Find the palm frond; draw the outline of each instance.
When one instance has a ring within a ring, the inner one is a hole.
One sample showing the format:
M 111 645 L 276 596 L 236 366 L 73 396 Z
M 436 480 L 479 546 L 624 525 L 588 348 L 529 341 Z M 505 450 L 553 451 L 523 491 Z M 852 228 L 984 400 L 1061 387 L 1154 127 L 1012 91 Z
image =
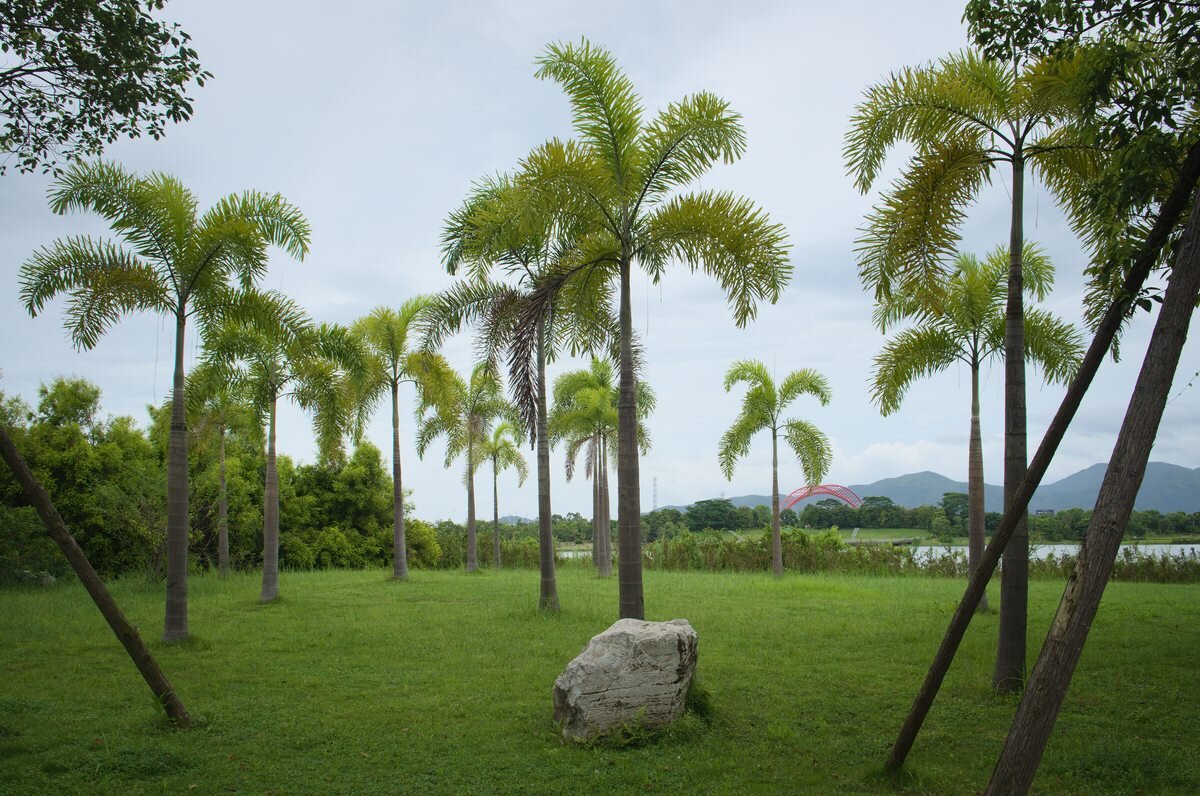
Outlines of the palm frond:
M 886 416 L 898 409 L 909 386 L 915 380 L 943 370 L 958 358 L 960 352 L 959 343 L 943 330 L 935 327 L 921 326 L 902 331 L 886 342 L 884 348 L 874 359 L 874 371 L 871 384 L 871 398 L 880 408 L 882 414 Z
M 813 425 L 802 420 L 790 419 L 784 424 L 784 436 L 800 463 L 807 484 L 811 486 L 819 484 L 828 472 L 832 463 L 832 448 L 827 437 Z

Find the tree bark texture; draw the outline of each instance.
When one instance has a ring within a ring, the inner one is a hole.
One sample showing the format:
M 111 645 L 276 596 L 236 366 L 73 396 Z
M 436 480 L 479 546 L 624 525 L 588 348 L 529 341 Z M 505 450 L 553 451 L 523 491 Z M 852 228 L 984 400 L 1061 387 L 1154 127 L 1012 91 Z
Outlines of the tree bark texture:
M 1157 261 L 1160 251 L 1166 244 L 1200 176 L 1200 142 L 1190 148 L 1174 188 L 1162 206 L 1144 245 L 1123 281 L 1121 290 L 1098 325 L 1092 341 L 1047 431 L 1011 504 L 1006 510 L 980 562 L 979 568 L 971 578 L 887 759 L 885 768 L 895 771 L 902 767 L 930 709 L 979 602 L 1019 519 L 1023 516 L 1097 371 L 1102 363 L 1131 306 Z
M 986 794 L 1023 794 L 1028 793 L 1082 651 L 1111 572 L 1142 480 L 1174 378 L 1200 288 L 1200 201 L 1193 208 L 1168 284 L 1159 316 L 1074 568 L 1068 578 L 1062 599 L 1012 724 Z
M 467 492 L 467 546 L 465 567 L 467 572 L 474 572 L 478 569 L 477 546 L 477 531 L 474 482 L 474 443 L 469 438 L 468 442 L 466 472 Z
M 1024 171 L 1023 156 L 1019 146 L 1014 154 L 1012 168 L 1012 213 L 1010 235 L 1010 262 L 1007 291 L 1005 346 L 1004 496 L 1006 510 L 1014 501 L 1016 491 L 1026 472 L 1027 462 L 1026 390 L 1025 379 L 1022 257 L 1023 251 L 1023 191 Z M 1001 693 L 1016 693 L 1023 687 L 1026 670 L 1027 609 L 1028 593 L 1028 516 L 1022 512 L 1004 552 L 1001 582 L 999 633 L 993 687 Z
M 218 561 L 219 575 L 223 577 L 228 576 L 230 569 L 229 541 L 228 532 L 228 508 L 225 440 L 226 434 L 225 427 L 220 428 L 219 446 L 219 489 L 218 512 Z
M 278 476 L 276 462 L 276 420 L 277 398 L 272 396 L 268 420 L 268 441 L 264 496 L 263 569 L 263 579 L 260 600 L 266 602 L 273 601 L 278 595 L 279 508 Z
M 600 440 L 599 478 L 600 482 L 600 576 L 604 578 L 611 577 L 613 566 L 611 520 L 611 503 L 608 466 L 608 439 L 601 433 Z
M 599 434 L 594 434 L 592 440 L 593 455 L 596 460 L 593 467 L 592 476 L 592 491 L 593 505 L 592 522 L 593 528 L 592 551 L 592 560 L 599 577 L 601 573 L 600 558 L 601 542 L 600 481 L 600 470 L 598 464 L 600 444 Z
M 780 507 L 778 477 L 777 428 L 771 428 L 772 446 L 772 485 L 771 502 L 772 518 L 771 522 L 772 554 L 772 570 L 775 577 L 781 577 L 784 571 L 783 567 L 780 520 Z
M 971 371 L 972 398 L 969 442 L 968 485 L 968 578 L 972 577 L 978 569 L 985 545 L 985 487 L 980 418 L 979 377 L 979 365 L 977 360 L 972 362 Z M 988 611 L 986 590 L 982 595 L 977 608 L 977 612 L 984 613 Z
M 493 457 L 493 504 L 494 511 L 493 534 L 493 566 L 498 571 L 501 567 L 501 550 L 499 524 L 498 491 L 498 473 L 499 467 L 497 458 Z
M 558 613 L 560 606 L 557 591 L 555 564 L 555 550 L 552 526 L 547 397 L 545 338 L 543 322 L 539 320 L 537 331 L 537 417 L 536 440 L 538 479 L 539 563 L 540 584 L 538 610 Z
M 623 250 L 620 265 L 620 345 L 618 419 L 618 550 L 619 618 L 645 619 L 641 552 L 639 463 L 637 443 L 636 390 L 633 365 L 631 291 L 630 281 L 631 259 L 628 252 Z
M 391 387 L 392 407 L 392 435 L 393 449 L 392 453 L 393 489 L 393 578 L 399 580 L 407 580 L 408 572 L 403 498 L 400 438 L 399 427 L 400 423 L 398 397 L 399 383 L 394 380 Z
M 186 315 L 182 307 L 176 317 L 176 327 L 171 416 L 168 441 L 167 474 L 168 478 L 167 513 L 167 572 L 166 601 L 163 640 L 168 641 L 184 640 L 189 636 L 187 603 L 187 583 L 189 528 L 189 483 L 184 382 L 184 363 Z
M 135 627 L 130 624 L 97 574 L 53 505 L 46 491 L 36 480 L 5 429 L 0 426 L 0 455 L 8 465 L 20 486 L 25 499 L 36 509 L 47 531 L 63 552 L 75 572 L 156 698 L 171 720 L 179 727 L 186 728 L 191 724 L 190 716 L 172 686 L 143 642 Z

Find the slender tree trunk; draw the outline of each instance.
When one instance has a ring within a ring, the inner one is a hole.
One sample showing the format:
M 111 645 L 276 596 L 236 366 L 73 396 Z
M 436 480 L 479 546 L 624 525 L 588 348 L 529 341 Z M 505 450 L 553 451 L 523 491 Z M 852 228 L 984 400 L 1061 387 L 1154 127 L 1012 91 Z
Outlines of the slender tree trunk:
M 403 500 L 400 436 L 399 428 L 400 424 L 398 398 L 399 382 L 393 382 L 391 387 L 392 407 L 392 439 L 393 445 L 392 458 L 393 480 L 393 578 L 397 580 L 407 580 L 408 571 Z
M 493 565 L 496 570 L 500 569 L 502 564 L 501 559 L 501 549 L 499 525 L 498 490 L 498 460 L 493 457 L 493 495 L 494 499 L 493 550 Z
M 184 380 L 184 362 L 186 315 L 185 308 L 181 307 L 176 316 L 176 327 L 171 415 L 168 442 L 167 576 L 165 617 L 163 640 L 170 641 L 186 639 L 189 635 L 187 604 L 187 583 L 189 528 L 189 489 Z
M 263 579 L 260 600 L 264 602 L 272 601 L 278 597 L 279 504 L 278 476 L 276 462 L 276 422 L 277 398 L 273 396 L 270 404 L 268 422 L 268 440 L 264 497 L 263 568 Z
M 1025 382 L 1022 257 L 1023 253 L 1023 189 L 1024 169 L 1022 153 L 1019 148 L 1014 154 L 1012 169 L 1012 208 L 1005 341 L 1005 410 L 1004 485 L 1005 507 L 1012 505 L 1017 488 L 1024 477 L 1027 465 L 1026 395 Z M 1001 576 L 1001 597 L 998 646 L 992 686 L 1001 693 L 1016 693 L 1023 687 L 1026 671 L 1027 606 L 1028 594 L 1028 517 L 1022 512 L 1004 552 Z
M 597 576 L 601 576 L 601 566 L 600 557 L 602 548 L 601 525 L 602 517 L 600 505 L 600 470 L 598 465 L 600 448 L 599 435 L 593 435 L 592 452 L 594 458 L 592 474 L 593 500 L 593 513 L 592 522 L 593 526 L 592 557 L 593 563 L 597 571 Z
M 1027 794 L 1071 681 L 1116 558 L 1143 477 L 1177 367 L 1200 289 L 1200 200 L 1193 207 L 1168 284 L 1160 313 L 1074 568 L 1067 582 L 1064 594 L 1016 714 L 988 788 L 987 794 Z
M 601 547 L 600 570 L 600 576 L 604 578 L 612 577 L 611 506 L 611 500 L 609 484 L 607 441 L 605 435 L 601 434 L 600 439 L 599 475 L 600 483 L 600 543 Z
M 218 513 L 218 554 L 219 574 L 222 578 L 229 574 L 230 566 L 228 527 L 228 508 L 226 470 L 226 455 L 225 444 L 226 432 L 223 425 L 220 430 L 219 441 L 219 490 Z
M 474 572 L 478 569 L 477 550 L 477 536 L 474 483 L 474 464 L 473 441 L 469 439 L 468 441 L 466 478 L 467 482 L 467 543 L 466 572 Z
M 620 338 L 618 421 L 618 536 L 619 618 L 645 619 L 641 553 L 639 463 L 637 446 L 636 389 L 633 365 L 631 291 L 630 281 L 631 257 L 627 251 L 623 251 L 620 264 L 620 308 L 619 312 Z
M 782 546 L 781 542 L 780 507 L 778 477 L 777 428 L 771 428 L 772 444 L 772 489 L 771 502 L 772 516 L 771 527 L 772 549 L 772 569 L 774 577 L 781 577 L 783 573 Z
M 34 506 L 49 534 L 60 547 L 75 572 L 156 698 L 171 720 L 179 727 L 186 728 L 190 726 L 190 716 L 168 680 L 141 639 L 135 627 L 130 624 L 72 536 L 41 484 L 37 482 L 4 428 L 0 425 L 0 455 L 8 465 L 20 486 L 25 499 Z
M 971 380 L 972 398 L 969 442 L 968 485 L 968 578 L 972 577 L 978 569 L 985 545 L 985 488 L 980 419 L 979 380 L 979 364 L 976 358 L 971 364 Z M 977 611 L 983 613 L 988 611 L 986 590 L 980 600 Z
M 539 610 L 558 612 L 560 608 L 556 582 L 554 541 L 552 527 L 547 399 L 545 337 L 543 322 L 539 320 L 537 331 L 537 415 L 536 442 L 538 477 L 539 566 L 540 576 Z
M 1020 517 L 1024 514 L 1096 373 L 1104 359 L 1132 304 L 1157 261 L 1160 252 L 1167 243 L 1200 176 L 1200 142 L 1191 146 L 1172 192 L 1160 208 L 1153 227 L 1124 280 L 1121 289 L 1096 328 L 1095 335 L 1035 455 L 1011 505 L 1007 507 L 975 574 L 971 578 L 889 754 L 884 767 L 893 772 L 901 768 L 927 716 L 979 602 Z

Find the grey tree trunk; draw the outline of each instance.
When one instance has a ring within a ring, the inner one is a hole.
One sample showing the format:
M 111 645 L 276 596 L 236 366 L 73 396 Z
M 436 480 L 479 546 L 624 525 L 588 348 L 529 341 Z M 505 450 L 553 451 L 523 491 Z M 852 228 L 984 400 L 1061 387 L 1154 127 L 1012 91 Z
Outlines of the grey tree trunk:
M 608 468 L 608 444 L 605 434 L 600 434 L 600 454 L 599 458 L 600 502 L 599 508 L 600 514 L 600 577 L 607 578 L 612 576 L 611 508 L 611 501 Z
M 401 459 L 399 426 L 400 422 L 399 415 L 398 396 L 399 382 L 393 381 L 391 389 L 392 405 L 392 435 L 393 449 L 392 453 L 393 489 L 393 578 L 399 580 L 407 580 L 408 572 L 404 515 Z
M 1027 470 L 1026 392 L 1025 381 L 1022 257 L 1023 251 L 1023 154 L 1018 146 L 1014 154 L 1012 166 L 1012 210 L 1010 234 L 1010 262 L 1007 291 L 1005 349 L 1004 493 L 1006 510 L 1013 503 L 1016 491 Z M 993 688 L 1002 693 L 1016 693 L 1024 686 L 1026 670 L 1027 604 L 1028 596 L 1028 532 L 1027 515 L 1022 512 L 1004 552 L 1002 572 L 999 629 L 996 663 L 993 675 Z
M 130 624 L 72 536 L 41 484 L 37 482 L 4 428 L 0 426 L 0 455 L 8 465 L 21 488 L 24 497 L 34 506 L 49 534 L 60 547 L 73 569 L 153 693 L 157 702 L 164 708 L 169 718 L 179 727 L 186 728 L 191 724 L 190 716 L 170 683 L 141 639 L 135 627 Z
M 539 320 L 537 331 L 537 415 L 536 442 L 538 477 L 539 564 L 540 584 L 538 610 L 558 612 L 560 607 L 556 583 L 554 542 L 552 528 L 547 400 L 545 340 L 543 322 Z
M 1078 662 L 1111 572 L 1144 474 L 1186 338 L 1200 287 L 1200 200 L 1194 205 L 1165 294 L 1162 307 L 1074 568 L 1007 737 L 986 794 L 1026 794 L 1030 788 Z
M 620 340 L 618 419 L 618 546 L 619 618 L 645 619 L 641 551 L 639 462 L 638 457 L 636 418 L 636 400 L 632 345 L 632 320 L 630 282 L 631 256 L 624 244 L 620 265 L 620 308 L 619 312 Z
M 279 506 L 278 478 L 276 464 L 276 419 L 277 397 L 272 397 L 269 410 L 268 427 L 268 439 L 264 497 L 263 568 L 263 579 L 260 600 L 265 603 L 276 599 L 278 595 Z
M 228 510 L 225 443 L 226 432 L 223 425 L 220 429 L 219 464 L 218 535 L 218 555 L 219 575 L 223 577 L 228 576 L 230 569 L 229 543 L 228 532 Z
M 473 441 L 469 437 L 468 442 L 466 471 L 467 491 L 467 541 L 466 572 L 474 572 L 478 569 L 477 548 L 477 535 L 474 482 L 474 462 Z
M 493 546 L 493 565 L 496 570 L 501 569 L 501 550 L 499 524 L 498 491 L 498 459 L 493 456 L 493 495 L 494 499 Z
M 980 420 L 979 379 L 979 364 L 976 357 L 971 364 L 971 378 L 972 398 L 969 442 L 968 489 L 968 578 L 972 577 L 979 568 L 985 545 L 985 485 Z M 986 613 L 989 609 L 985 590 L 976 611 Z
M 186 316 L 185 308 L 181 307 L 176 316 L 176 326 L 171 417 L 169 429 L 167 467 L 168 482 L 167 509 L 167 573 L 164 641 L 176 641 L 189 637 L 187 602 L 187 581 L 189 529 L 189 483 L 184 382 L 184 363 Z
M 772 494 L 771 498 L 772 518 L 771 524 L 772 544 L 772 569 L 774 577 L 781 577 L 784 571 L 783 566 L 781 538 L 778 475 L 777 430 L 773 426 L 771 430 L 772 446 Z
M 593 455 L 596 460 L 593 467 L 592 477 L 593 509 L 592 522 L 593 526 L 592 559 L 597 571 L 597 576 L 600 576 L 600 552 L 602 548 L 601 534 L 600 483 L 600 472 L 598 464 L 600 444 L 598 433 L 593 438 L 592 446 L 593 450 Z
M 1172 233 L 1200 176 L 1200 142 L 1191 146 L 1172 192 L 1162 206 L 1144 245 L 1132 264 L 1119 292 L 1096 328 L 1095 335 L 1018 489 L 1012 505 L 1008 506 L 1001 521 L 984 553 L 978 570 L 971 578 L 886 761 L 885 767 L 893 772 L 901 768 L 927 716 L 979 602 L 1019 519 L 1023 516 L 1054 455 L 1127 314 L 1133 299 L 1140 291 Z

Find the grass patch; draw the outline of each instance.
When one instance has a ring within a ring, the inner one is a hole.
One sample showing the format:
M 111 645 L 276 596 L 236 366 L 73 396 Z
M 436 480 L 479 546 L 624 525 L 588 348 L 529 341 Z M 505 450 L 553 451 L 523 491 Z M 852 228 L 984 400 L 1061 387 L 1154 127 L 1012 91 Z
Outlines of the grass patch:
M 700 687 L 684 720 L 658 736 L 621 746 L 583 747 L 562 743 L 551 717 L 552 681 L 590 639 L 616 619 L 617 579 L 599 580 L 583 567 L 559 571 L 560 615 L 537 613 L 537 572 L 507 570 L 468 577 L 458 572 L 413 571 L 407 583 L 390 582 L 382 571 L 283 573 L 280 603 L 259 605 L 257 575 L 193 577 L 189 584 L 193 643 L 160 643 L 163 593 L 135 578 L 111 584 L 118 601 L 146 638 L 199 725 L 188 733 L 168 730 L 150 694 L 82 589 L 76 585 L 0 592 L 0 792 L 9 793 L 315 793 L 627 792 L 764 793 L 793 792 L 955 794 L 983 789 L 1008 727 L 1016 701 L 989 691 L 997 617 L 977 617 L 901 778 L 882 777 L 880 767 L 963 586 L 950 579 L 645 572 L 649 619 L 689 618 L 699 634 Z M 1200 656 L 1200 586 L 1112 583 L 1034 787 L 1040 793 L 1200 793 L 1200 760 L 1184 751 L 1200 745 L 1200 691 L 1194 687 L 1195 662 Z M 1030 651 L 1035 656 L 1063 586 L 1058 582 L 1031 582 Z

